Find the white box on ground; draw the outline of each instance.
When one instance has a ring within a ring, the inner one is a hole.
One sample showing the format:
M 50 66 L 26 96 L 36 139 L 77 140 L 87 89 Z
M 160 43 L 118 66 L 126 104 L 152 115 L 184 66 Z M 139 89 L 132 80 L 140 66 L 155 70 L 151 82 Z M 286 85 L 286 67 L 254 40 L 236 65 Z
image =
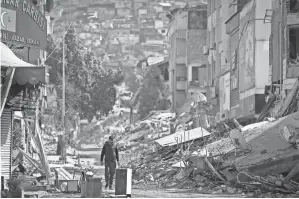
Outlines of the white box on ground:
M 121 169 L 116 169 L 116 173 L 115 190 L 115 195 L 118 196 L 126 196 L 130 197 L 132 192 L 132 169 L 127 169 L 119 168 Z

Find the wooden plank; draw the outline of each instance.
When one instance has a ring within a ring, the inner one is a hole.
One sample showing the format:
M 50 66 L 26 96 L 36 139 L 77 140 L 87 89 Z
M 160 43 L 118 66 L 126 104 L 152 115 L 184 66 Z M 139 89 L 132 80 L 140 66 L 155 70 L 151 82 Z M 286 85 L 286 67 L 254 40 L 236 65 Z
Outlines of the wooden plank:
M 279 106 L 280 106 L 279 111 L 276 113 L 275 117 L 278 118 L 282 117 L 292 102 L 294 98 L 295 97 L 296 97 L 298 91 L 299 85 L 299 83 L 298 78 L 294 85 L 292 89 L 288 94 L 287 96 L 283 101 L 283 103 L 280 103 Z
M 7 98 L 9 93 L 12 82 L 15 72 L 15 68 L 8 68 L 7 73 L 6 80 L 1 91 L 1 110 L 0 115 L 2 115 L 2 112 L 6 103 Z
M 258 118 L 258 121 L 263 121 L 267 116 L 269 113 L 271 109 L 271 108 L 275 102 L 277 97 L 275 96 L 277 95 L 272 95 L 269 99 L 266 104 L 263 108 Z

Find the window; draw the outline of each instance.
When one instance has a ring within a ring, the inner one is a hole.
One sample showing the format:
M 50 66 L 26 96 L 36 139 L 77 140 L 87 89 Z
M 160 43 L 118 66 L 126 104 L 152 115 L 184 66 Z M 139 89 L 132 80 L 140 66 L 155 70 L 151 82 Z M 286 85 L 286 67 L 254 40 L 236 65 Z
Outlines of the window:
M 215 9 L 215 1 L 220 1 L 218 0 L 211 0 L 211 14 Z
M 219 11 L 219 15 L 220 21 L 222 21 L 223 15 L 223 11 L 222 6 L 220 6 Z M 221 22 L 220 23 L 221 25 Z
M 289 37 L 289 41 L 290 55 L 290 59 L 297 59 L 299 52 L 298 53 L 299 48 L 297 47 L 299 47 L 299 43 L 298 41 L 299 37 L 299 33 L 298 29 L 290 29 Z
M 169 72 L 167 68 L 165 68 L 163 73 L 165 74 L 163 74 L 164 78 L 165 81 L 169 81 Z
M 165 33 L 166 31 L 167 30 L 163 29 L 162 28 L 161 33 Z
M 296 0 L 290 0 L 290 5 L 289 6 L 290 12 L 295 13 L 297 13 L 299 9 L 299 2 Z
M 199 78 L 199 68 L 197 67 L 192 67 L 192 81 L 199 81 L 198 76 Z

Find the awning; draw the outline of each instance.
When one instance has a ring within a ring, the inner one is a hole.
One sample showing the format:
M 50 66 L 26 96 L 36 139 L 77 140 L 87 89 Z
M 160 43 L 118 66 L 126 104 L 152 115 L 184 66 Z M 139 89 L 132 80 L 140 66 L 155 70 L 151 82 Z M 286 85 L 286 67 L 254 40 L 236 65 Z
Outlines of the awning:
M 27 83 L 31 84 L 44 83 L 45 83 L 45 75 L 46 77 L 45 71 L 45 67 L 40 67 L 26 62 L 17 57 L 11 49 L 3 43 L 1 41 L 1 48 L 0 46 L 1 52 L 1 67 L 14 67 L 16 68 L 16 72 L 15 72 L 12 84 L 18 84 L 23 85 Z

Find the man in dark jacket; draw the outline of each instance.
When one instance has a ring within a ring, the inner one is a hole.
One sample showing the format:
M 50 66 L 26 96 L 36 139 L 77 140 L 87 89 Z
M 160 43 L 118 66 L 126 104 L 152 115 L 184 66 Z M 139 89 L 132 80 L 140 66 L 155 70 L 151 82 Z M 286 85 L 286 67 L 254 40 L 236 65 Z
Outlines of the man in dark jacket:
M 116 160 L 118 165 L 119 165 L 119 159 L 118 150 L 116 146 L 114 145 L 113 138 L 114 137 L 110 136 L 108 141 L 105 143 L 101 153 L 101 165 L 103 165 L 103 160 L 105 155 L 105 178 L 106 184 L 105 188 L 107 189 L 109 185 L 109 189 L 112 190 L 113 179 L 114 177 L 116 166 Z

